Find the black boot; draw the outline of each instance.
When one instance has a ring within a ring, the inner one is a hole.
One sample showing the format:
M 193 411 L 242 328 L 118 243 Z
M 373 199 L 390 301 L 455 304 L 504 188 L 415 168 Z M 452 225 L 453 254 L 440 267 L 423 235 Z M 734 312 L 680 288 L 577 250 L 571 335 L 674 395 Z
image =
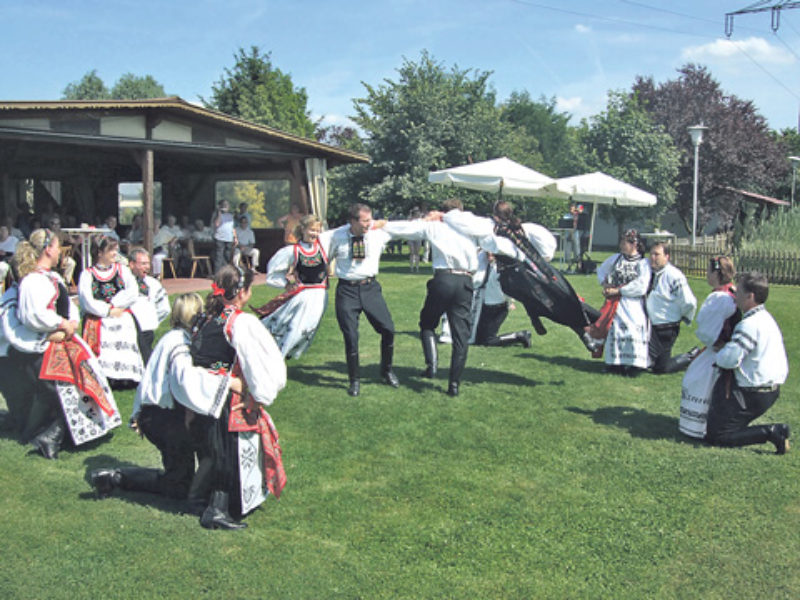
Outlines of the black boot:
M 128 467 L 119 469 L 121 477 L 120 486 L 123 490 L 142 491 L 154 493 L 160 493 L 159 479 L 162 472 L 157 469 L 151 469 L 135 467 Z
M 348 395 L 353 396 L 358 396 L 360 392 L 359 365 L 359 356 L 356 352 L 352 354 L 348 354 L 346 358 L 349 378 L 349 382 Z
M 230 530 L 247 528 L 247 524 L 235 521 L 230 515 L 228 511 L 228 493 L 220 491 L 213 491 L 210 502 L 201 517 L 200 522 L 203 527 L 209 529 L 226 529 Z
M 776 454 L 783 455 L 789 450 L 790 444 L 789 445 L 790 430 L 789 426 L 785 424 L 776 424 L 768 426 L 770 436 L 768 440 L 776 446 Z
M 420 333 L 423 351 L 426 367 L 421 376 L 427 378 L 435 378 L 438 367 L 438 351 L 435 333 L 431 330 L 423 329 Z
M 110 496 L 115 488 L 120 487 L 122 477 L 119 469 L 110 469 L 104 468 L 92 471 L 90 475 L 90 482 L 95 491 L 96 496 L 99 500 Z
M 675 373 L 686 369 L 692 361 L 694 357 L 692 356 L 691 352 L 680 354 L 670 358 L 664 363 L 663 369 L 653 372 L 665 374 Z
M 384 382 L 394 388 L 399 387 L 399 381 L 396 375 L 393 371 L 392 365 L 393 361 L 393 335 L 391 338 L 387 337 L 382 338 L 381 347 L 381 372 Z
M 452 397 L 455 397 L 459 395 L 459 382 L 450 380 L 448 387 L 447 394 Z
M 31 440 L 31 444 L 47 459 L 56 459 L 61 448 L 66 429 L 66 425 L 62 417 L 60 416 L 51 423 L 49 427 Z
M 497 336 L 491 345 L 494 346 L 505 346 L 519 344 L 526 348 L 531 348 L 531 333 L 528 331 L 520 331 Z

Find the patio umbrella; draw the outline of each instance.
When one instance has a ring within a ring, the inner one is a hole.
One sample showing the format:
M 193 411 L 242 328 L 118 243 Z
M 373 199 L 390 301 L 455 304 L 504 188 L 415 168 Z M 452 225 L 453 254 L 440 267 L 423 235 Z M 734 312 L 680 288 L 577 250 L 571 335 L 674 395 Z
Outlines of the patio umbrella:
M 436 171 L 429 173 L 428 182 L 481 191 L 497 193 L 501 195 L 510 195 L 540 197 L 567 197 L 559 191 L 543 192 L 545 186 L 555 183 L 554 179 L 518 163 L 505 157 Z
M 581 203 L 606 204 L 620 206 L 652 206 L 656 204 L 657 196 L 601 172 L 595 172 L 576 176 L 561 178 L 546 186 L 543 192 L 558 193 L 569 196 L 572 201 Z M 591 251 L 595 221 L 596 207 L 592 214 L 589 243 L 589 251 Z

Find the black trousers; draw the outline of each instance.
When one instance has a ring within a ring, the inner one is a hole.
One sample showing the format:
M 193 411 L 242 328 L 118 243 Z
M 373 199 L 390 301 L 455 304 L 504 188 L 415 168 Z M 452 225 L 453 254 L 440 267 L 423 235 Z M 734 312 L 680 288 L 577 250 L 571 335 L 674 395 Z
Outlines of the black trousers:
M 471 307 L 473 291 L 471 275 L 451 273 L 443 270 L 437 270 L 433 278 L 426 283 L 428 292 L 421 311 L 419 324 L 421 331 L 434 331 L 438 326 L 442 315 L 446 313 L 451 330 L 452 346 L 450 372 L 450 382 L 459 382 L 466 362 L 471 328 Z
M 234 250 L 234 246 L 233 242 L 226 242 L 214 239 L 215 249 L 213 260 L 215 272 L 227 264 L 231 263 L 232 261 Z
M 42 365 L 44 355 L 20 352 L 12 347 L 9 351 L 9 358 L 12 364 L 17 370 L 18 381 L 29 396 L 25 399 L 31 404 L 24 410 L 27 414 L 27 418 L 21 434 L 22 441 L 26 441 L 35 436 L 42 429 L 48 426 L 55 420 L 64 418 L 55 381 L 39 379 L 39 375 Z
M 144 331 L 140 328 L 138 321 L 134 317 L 134 322 L 136 323 L 137 333 L 137 343 L 141 357 L 142 357 L 143 363 L 146 366 L 152 353 L 152 349 L 154 340 L 154 330 Z
M 500 327 L 508 315 L 508 303 L 503 304 L 483 305 L 481 311 L 479 321 L 477 326 L 475 344 L 480 345 L 495 345 L 498 339 L 498 334 Z
M 166 409 L 155 406 L 146 406 L 142 408 L 138 421 L 140 429 L 146 438 L 157 447 L 161 454 L 164 471 L 158 478 L 159 491 L 164 495 L 179 499 L 186 499 L 195 473 L 195 460 L 191 440 L 185 422 L 185 409 L 179 405 L 172 409 Z
M 651 326 L 651 334 L 649 344 L 649 351 L 650 359 L 653 371 L 657 373 L 662 373 L 669 372 L 670 366 L 671 352 L 680 330 L 680 323 L 669 323 L 671 324 L 655 325 Z
M 714 387 L 708 416 L 706 440 L 711 444 L 723 446 L 742 446 L 769 442 L 769 425 L 747 426 L 754 420 L 765 413 L 779 397 L 779 390 L 769 391 L 744 390 L 739 387 L 732 371 L 723 371 Z
M 362 284 L 351 285 L 340 279 L 336 289 L 335 304 L 337 321 L 344 337 L 345 353 L 349 356 L 358 354 L 359 334 L 359 318 L 362 311 L 366 316 L 373 329 L 382 336 L 382 344 L 392 345 L 394 336 L 394 324 L 390 313 L 382 294 L 382 289 L 379 283 L 374 279 Z

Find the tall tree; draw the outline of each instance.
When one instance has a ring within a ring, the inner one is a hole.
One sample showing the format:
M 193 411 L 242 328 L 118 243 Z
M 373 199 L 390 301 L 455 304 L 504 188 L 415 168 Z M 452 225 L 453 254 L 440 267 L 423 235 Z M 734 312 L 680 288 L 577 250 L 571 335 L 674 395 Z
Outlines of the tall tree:
M 62 99 L 67 100 L 87 100 L 106 99 L 110 98 L 110 93 L 103 81 L 97 74 L 97 70 L 95 69 L 85 74 L 79 81 L 69 83 L 62 92 Z
M 789 173 L 784 148 L 771 135 L 765 119 L 758 113 L 753 103 L 724 93 L 719 84 L 704 66 L 688 64 L 679 69 L 679 78 L 656 85 L 652 78 L 637 78 L 633 88 L 634 96 L 642 107 L 670 134 L 681 152 L 681 161 L 677 184 L 678 195 L 676 205 L 679 215 L 691 231 L 694 170 L 694 151 L 687 127 L 703 123 L 707 127 L 699 155 L 699 189 L 698 226 L 700 230 L 715 215 L 721 227 L 730 227 L 740 212 L 742 205 L 741 196 L 726 190 L 726 186 L 774 196 Z
M 307 107 L 308 99 L 304 88 L 294 86 L 291 77 L 272 65 L 270 53 L 262 54 L 258 47 L 252 46 L 248 54 L 242 47 L 234 56 L 235 62 L 233 68 L 226 68 L 220 80 L 212 86 L 212 94 L 210 100 L 202 99 L 205 106 L 238 117 L 304 137 L 313 137 L 316 128 L 310 117 L 310 112 Z
M 610 91 L 606 110 L 582 124 L 580 134 L 589 170 L 598 170 L 657 195 L 658 201 L 654 207 L 644 208 L 620 207 L 602 208 L 603 212 L 611 212 L 620 230 L 631 222 L 646 222 L 650 225 L 658 225 L 659 216 L 674 206 L 675 197 L 674 183 L 677 175 L 680 156 L 671 138 L 648 114 L 630 94 Z
M 113 99 L 134 99 L 161 98 L 166 97 L 167 95 L 162 85 L 155 80 L 151 75 L 137 76 L 132 73 L 126 73 L 120 77 L 111 89 L 110 96 Z

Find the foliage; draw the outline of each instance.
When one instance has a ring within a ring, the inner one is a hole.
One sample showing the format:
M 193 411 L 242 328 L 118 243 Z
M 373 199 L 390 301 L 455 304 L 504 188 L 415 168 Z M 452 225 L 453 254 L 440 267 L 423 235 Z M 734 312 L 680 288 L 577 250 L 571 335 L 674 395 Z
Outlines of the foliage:
M 97 70 L 94 69 L 83 76 L 79 81 L 68 84 L 62 92 L 62 99 L 67 100 L 98 100 L 110 98 L 110 93 L 103 81 L 97 74 Z
M 739 248 L 743 250 L 768 250 L 782 253 L 793 252 L 800 252 L 800 239 L 797 234 L 800 229 L 800 208 L 791 209 L 780 209 L 753 227 L 744 227 L 742 238 Z
M 726 95 L 705 67 L 689 64 L 678 70 L 679 78 L 656 85 L 652 78 L 637 78 L 633 87 L 634 97 L 656 122 L 664 127 L 681 151 L 681 161 L 677 181 L 676 210 L 691 232 L 694 170 L 694 151 L 687 127 L 703 123 L 707 128 L 699 153 L 698 228 L 703 228 L 714 216 L 718 221 L 718 227 L 725 228 L 731 227 L 741 208 L 740 195 L 724 190 L 725 186 L 773 196 L 786 178 L 788 169 L 784 148 L 771 136 L 765 119 L 759 114 L 751 101 L 742 100 L 733 95 Z
M 252 180 L 238 180 L 234 181 L 218 182 L 217 187 L 217 200 L 227 199 L 233 212 L 238 212 L 239 205 L 243 202 L 247 204 L 247 211 L 251 216 L 251 228 L 270 228 L 275 226 L 266 216 L 265 202 L 266 196 L 264 186 L 265 182 Z
M 206 531 L 178 502 L 144 493 L 116 492 L 109 500 L 93 500 L 87 473 L 102 466 L 160 466 L 157 449 L 123 426 L 109 439 L 77 450 L 65 449 L 57 461 L 44 461 L 9 437 L 0 435 L 0 533 L 4 548 L 0 595 L 6 598 L 88 599 L 99 596 L 135 600 L 151 598 L 368 598 L 372 599 L 467 598 L 791 598 L 800 587 L 800 485 L 796 454 L 774 457 L 768 445 L 737 449 L 713 448 L 680 436 L 677 429 L 681 374 L 626 379 L 601 374 L 601 361 L 591 361 L 574 333 L 552 323 L 531 349 L 471 347 L 459 398 L 446 397 L 446 372 L 436 381 L 422 379 L 417 323 L 427 276 L 409 274 L 406 262 L 383 262 L 380 282 L 396 325 L 395 366 L 402 383 L 397 391 L 380 383 L 378 338 L 362 319 L 362 396 L 346 396 L 347 374 L 332 299 L 309 353 L 288 362 L 289 382 L 269 410 L 280 433 L 288 484 L 279 502 L 271 498 L 247 519 L 249 529 L 239 532 Z M 790 361 L 790 379 L 767 418 L 794 424 L 799 420 L 800 327 L 795 316 L 800 290 L 778 286 L 771 290 L 768 307 L 782 327 Z M 594 304 L 602 302 L 594 276 L 569 276 L 578 293 Z M 523 309 L 512 310 L 502 332 L 530 327 Z M 682 327 L 675 351 L 685 351 L 696 343 L 691 327 Z M 133 391 L 116 394 L 125 422 L 130 415 Z M 258 306 L 278 292 L 256 285 L 251 303 Z M 689 280 L 699 300 L 709 292 L 702 279 Z M 440 344 L 440 365 L 448 365 L 450 348 Z
M 130 73 L 126 73 L 119 78 L 111 90 L 110 94 L 110 98 L 115 99 L 132 99 L 163 98 L 167 96 L 163 86 L 159 83 L 150 75 L 140 77 Z
M 364 201 L 386 214 L 407 214 L 414 206 L 435 207 L 445 198 L 453 195 L 453 190 L 429 184 L 427 179 L 429 171 L 507 155 L 516 160 L 532 164 L 520 131 L 501 120 L 494 93 L 488 82 L 490 72 L 458 69 L 457 65 L 448 70 L 424 50 L 416 63 L 404 58 L 396 80 L 387 79 L 379 86 L 364 84 L 367 95 L 354 101 L 356 113 L 353 120 L 365 134 L 364 148 L 372 160 L 371 164 L 351 167 L 338 183 L 347 190 L 347 194 L 332 190 L 331 214 L 341 214 L 349 202 Z M 486 209 L 495 199 L 458 190 L 458 194 L 469 208 Z
M 657 195 L 657 205 L 646 208 L 601 206 L 601 211 L 612 215 L 621 230 L 627 224 L 644 222 L 650 226 L 657 225 L 660 216 L 671 209 L 675 200 L 674 182 L 678 171 L 679 154 L 671 138 L 637 103 L 635 98 L 621 92 L 609 92 L 607 110 L 582 123 L 579 134 L 589 171 L 600 171 Z
M 304 88 L 294 86 L 290 75 L 273 66 L 270 53 L 262 54 L 258 47 L 252 46 L 248 54 L 241 47 L 234 56 L 235 63 L 232 68 L 225 68 L 223 76 L 212 87 L 211 99 L 202 99 L 205 106 L 234 116 L 304 137 L 314 137 L 315 125 L 310 118 L 310 112 L 307 107 L 308 97 Z

